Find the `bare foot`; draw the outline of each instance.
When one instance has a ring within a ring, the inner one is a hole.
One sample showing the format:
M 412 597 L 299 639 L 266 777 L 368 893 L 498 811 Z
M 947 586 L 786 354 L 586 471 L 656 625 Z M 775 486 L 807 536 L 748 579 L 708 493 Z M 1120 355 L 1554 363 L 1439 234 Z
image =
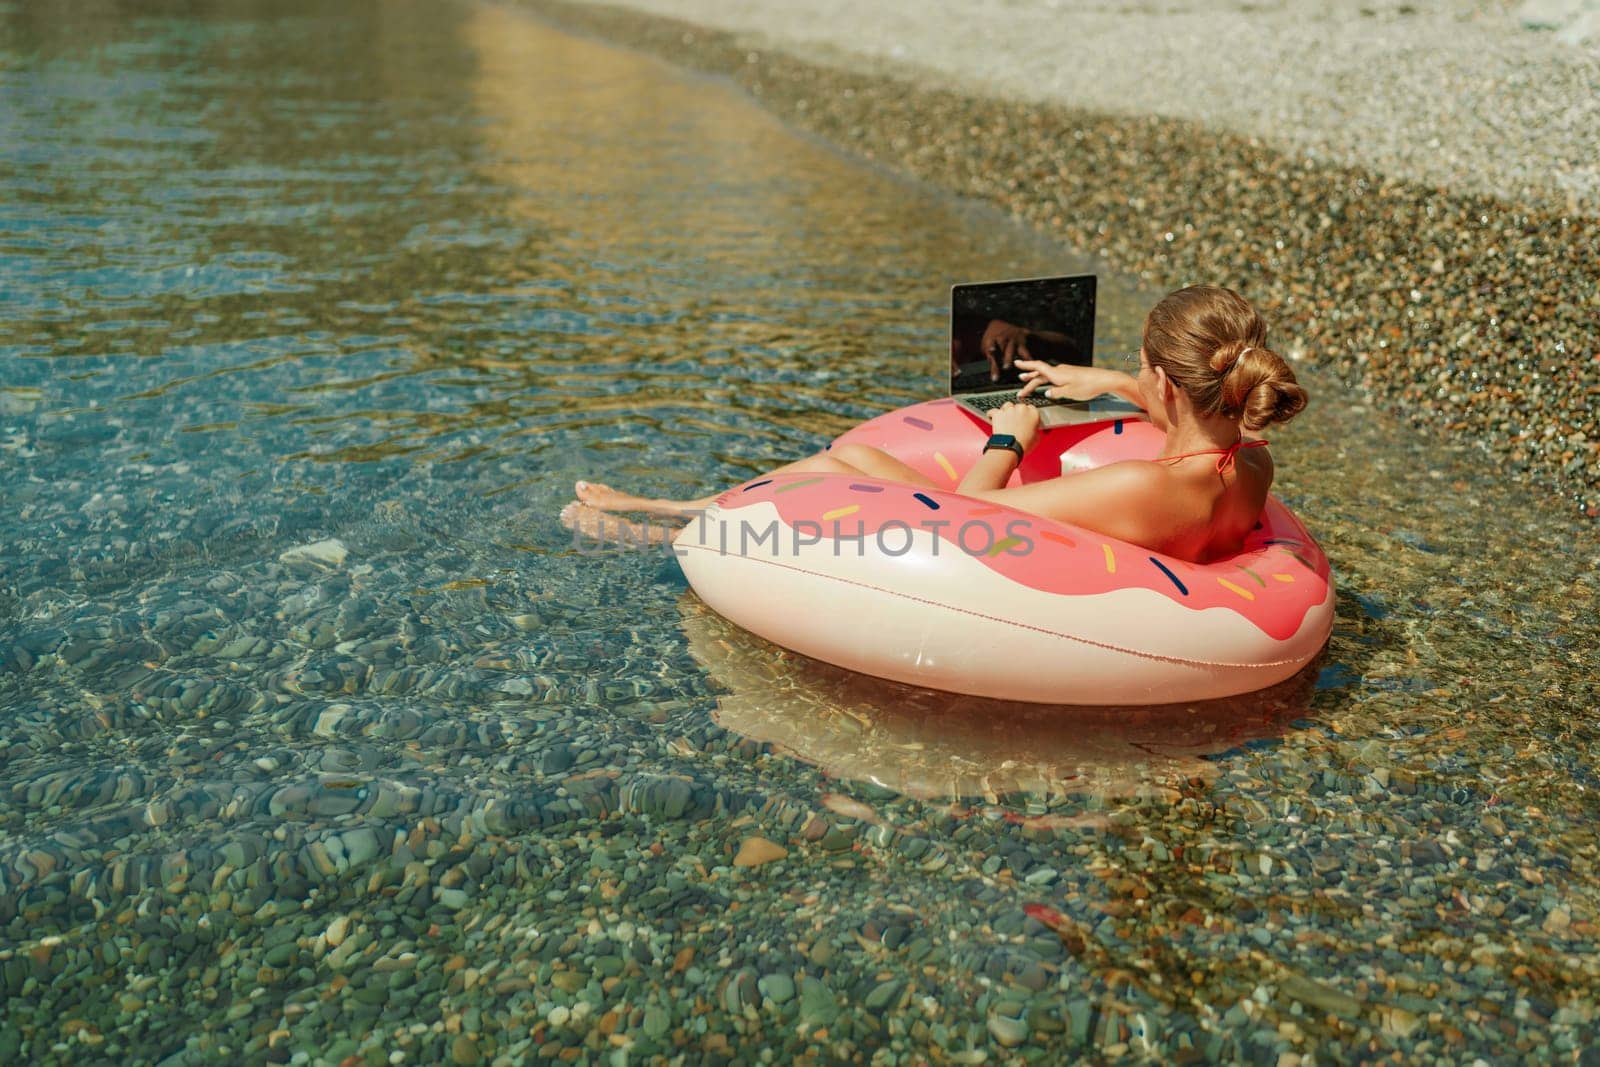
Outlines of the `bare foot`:
M 696 500 L 681 501 L 647 498 L 621 492 L 603 484 L 579 481 L 574 484 L 579 502 L 604 512 L 631 511 L 674 517 L 689 517 L 709 506 L 715 498 L 707 497 Z
M 577 536 L 593 542 L 594 547 L 647 547 L 668 544 L 679 529 L 664 524 L 642 523 L 624 519 L 582 502 L 575 501 L 566 505 L 560 513 L 560 522 Z

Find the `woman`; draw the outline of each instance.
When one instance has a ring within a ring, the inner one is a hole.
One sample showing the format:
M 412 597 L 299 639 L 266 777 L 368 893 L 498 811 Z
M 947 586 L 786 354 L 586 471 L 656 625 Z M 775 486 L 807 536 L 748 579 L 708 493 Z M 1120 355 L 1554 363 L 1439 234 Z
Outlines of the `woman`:
M 1112 392 L 1140 405 L 1167 437 L 1160 455 L 1154 461 L 1124 461 L 1054 479 L 1005 488 L 1022 455 L 1009 444 L 991 444 L 967 473 L 956 491 L 1091 530 L 1199 564 L 1236 553 L 1260 515 L 1275 472 L 1264 441 L 1253 436 L 1270 424 L 1288 420 L 1304 408 L 1308 397 L 1283 359 L 1266 346 L 1267 327 L 1253 307 L 1233 290 L 1195 285 L 1168 295 L 1146 316 L 1137 378 L 1118 371 L 1017 360 L 1025 382 L 1019 397 L 1039 390 L 1077 399 Z M 621 493 L 599 484 L 577 482 L 578 501 L 562 512 L 564 523 L 591 532 L 603 526 L 604 512 L 628 511 L 687 518 L 712 503 L 715 496 L 686 501 L 648 499 Z M 922 474 L 879 449 L 850 443 L 771 471 L 860 474 L 935 488 Z M 995 435 L 1009 435 L 1023 454 L 1038 442 L 1039 415 L 1033 406 L 1010 402 L 991 415 Z M 669 528 L 632 526 L 630 533 L 642 539 L 666 539 L 672 532 Z

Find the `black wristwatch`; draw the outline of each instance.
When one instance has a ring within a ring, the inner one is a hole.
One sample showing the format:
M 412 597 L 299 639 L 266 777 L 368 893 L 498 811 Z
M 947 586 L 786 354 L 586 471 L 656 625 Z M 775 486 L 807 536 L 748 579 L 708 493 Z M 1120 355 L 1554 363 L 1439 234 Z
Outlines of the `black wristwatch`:
M 993 434 L 989 438 L 983 449 L 984 454 L 993 449 L 1002 448 L 1007 449 L 1015 453 L 1020 464 L 1024 454 L 1023 448 L 1013 435 L 1007 434 Z

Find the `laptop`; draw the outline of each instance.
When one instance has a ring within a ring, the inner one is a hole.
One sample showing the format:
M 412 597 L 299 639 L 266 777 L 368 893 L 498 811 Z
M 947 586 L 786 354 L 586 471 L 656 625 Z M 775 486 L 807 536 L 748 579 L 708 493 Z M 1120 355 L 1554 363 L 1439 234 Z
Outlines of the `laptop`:
M 951 397 L 962 407 L 988 422 L 991 412 L 1008 401 L 1017 401 L 1022 382 L 1020 367 L 1005 367 L 1005 347 L 1010 344 L 1018 357 L 1083 366 L 1093 366 L 1096 284 L 1094 274 L 956 285 L 951 288 Z M 1141 409 L 1118 397 L 1046 399 L 1037 392 L 1019 401 L 1038 407 L 1043 428 L 1105 420 L 1139 414 Z M 1025 345 L 1027 356 L 1022 356 L 1019 347 Z

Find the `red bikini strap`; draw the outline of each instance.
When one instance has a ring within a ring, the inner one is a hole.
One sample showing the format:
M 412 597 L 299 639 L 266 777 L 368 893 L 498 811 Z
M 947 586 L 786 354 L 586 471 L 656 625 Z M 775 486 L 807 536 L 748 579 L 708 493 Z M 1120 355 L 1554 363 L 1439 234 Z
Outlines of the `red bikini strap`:
M 1236 453 L 1242 449 L 1266 446 L 1269 442 L 1263 439 L 1246 442 L 1242 440 L 1224 449 L 1203 450 L 1166 457 L 1161 457 L 1161 461 L 1172 461 L 1204 455 L 1220 455 L 1215 468 L 1217 473 L 1222 474 L 1235 467 Z
M 1268 443 L 1264 438 L 1252 441 L 1247 442 L 1241 441 L 1226 449 L 1217 462 L 1216 469 L 1219 474 L 1224 473 L 1235 466 L 1235 458 L 1240 449 L 1266 446 Z

